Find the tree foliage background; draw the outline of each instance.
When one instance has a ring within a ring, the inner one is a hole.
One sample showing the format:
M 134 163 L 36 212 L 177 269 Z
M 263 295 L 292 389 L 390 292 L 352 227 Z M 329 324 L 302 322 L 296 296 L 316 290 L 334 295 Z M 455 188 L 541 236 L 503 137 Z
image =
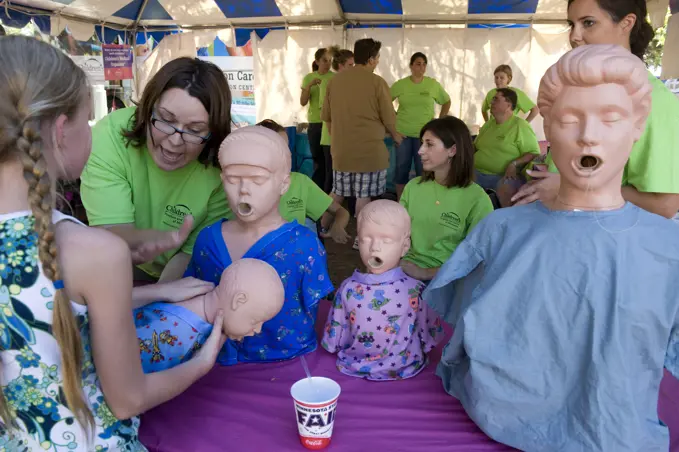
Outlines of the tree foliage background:
M 659 28 L 655 30 L 655 35 L 647 51 L 645 59 L 648 66 L 657 68 L 661 66 L 663 50 L 667 31 L 667 27 L 670 16 L 669 10 L 668 12 L 663 27 Z

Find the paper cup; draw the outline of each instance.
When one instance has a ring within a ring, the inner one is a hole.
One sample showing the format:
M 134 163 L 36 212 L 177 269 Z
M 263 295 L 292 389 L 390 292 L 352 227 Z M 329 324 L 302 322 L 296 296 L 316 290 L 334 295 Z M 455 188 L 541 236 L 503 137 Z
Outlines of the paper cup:
M 307 377 L 293 384 L 290 392 L 293 397 L 300 440 L 305 448 L 313 450 L 323 449 L 329 445 L 332 434 L 338 398 L 341 391 L 339 384 L 329 378 L 321 377 L 312 377 L 311 381 Z

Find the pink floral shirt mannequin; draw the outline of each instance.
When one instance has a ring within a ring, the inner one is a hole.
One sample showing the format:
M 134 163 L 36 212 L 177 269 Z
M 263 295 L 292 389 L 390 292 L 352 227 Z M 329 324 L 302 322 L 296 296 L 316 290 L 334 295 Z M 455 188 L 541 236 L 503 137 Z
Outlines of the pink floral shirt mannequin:
M 369 273 L 356 272 L 340 286 L 326 324 L 322 345 L 327 351 L 338 354 L 337 367 L 342 373 L 377 381 L 405 379 L 416 375 L 427 365 L 427 354 L 441 338 L 443 331 L 440 321 L 421 299 L 420 295 L 424 287 L 423 283 L 406 275 L 398 264 L 410 247 L 410 217 L 404 207 L 394 201 L 378 200 L 370 203 L 359 213 L 358 224 L 359 252 Z

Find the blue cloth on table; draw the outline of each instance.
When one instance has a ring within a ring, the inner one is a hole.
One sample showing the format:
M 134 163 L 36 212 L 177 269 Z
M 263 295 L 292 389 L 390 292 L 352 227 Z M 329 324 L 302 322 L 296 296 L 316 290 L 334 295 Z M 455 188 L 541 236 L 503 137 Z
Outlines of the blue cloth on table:
M 668 451 L 669 443 L 668 429 L 658 420 L 657 407 L 659 387 L 664 367 L 679 377 L 679 228 L 673 222 L 627 203 L 623 208 L 608 212 L 552 211 L 539 203 L 495 211 L 485 218 L 459 246 L 422 295 L 425 299 L 455 330 L 445 349 L 437 371 L 447 392 L 459 399 L 474 422 L 493 439 L 523 451 Z
M 134 310 L 134 319 L 140 350 L 143 372 L 150 373 L 165 370 L 189 360 L 208 338 L 212 330 L 212 325 L 193 312 L 181 306 L 168 303 L 156 302 Z
M 238 342 L 227 340 L 218 358 L 218 362 L 223 365 L 232 365 L 242 362 L 269 362 L 289 359 L 311 352 L 317 348 L 317 338 L 314 327 L 319 300 L 331 292 L 333 288 L 327 269 L 325 250 L 315 234 L 307 228 L 293 221 L 265 235 L 248 250 L 243 257 L 263 260 L 275 268 L 282 280 L 285 290 L 285 301 L 280 313 L 263 325 L 261 333 Z M 184 276 L 191 276 L 218 284 L 223 271 L 232 261 L 221 231 L 222 223 L 228 220 L 222 220 L 200 231 L 195 244 L 192 258 Z

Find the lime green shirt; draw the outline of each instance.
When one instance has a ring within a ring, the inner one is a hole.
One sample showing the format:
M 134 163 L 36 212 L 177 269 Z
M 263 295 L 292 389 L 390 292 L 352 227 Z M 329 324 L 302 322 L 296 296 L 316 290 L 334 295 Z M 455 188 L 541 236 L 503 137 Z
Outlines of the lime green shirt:
M 194 218 L 194 226 L 190 235 L 181 248 L 166 252 L 153 261 L 138 266 L 151 276 L 158 277 L 170 259 L 179 251 L 191 255 L 197 236 L 201 229 L 226 216 L 230 212 L 220 177 L 220 169 L 212 166 L 207 167 L 197 161 L 171 172 L 161 170 L 154 162 L 146 146 L 139 147 L 127 146 L 121 132 L 129 123 L 137 108 L 133 107 L 115 111 L 100 120 L 93 129 L 92 153 L 81 177 L 81 196 L 91 226 L 133 223 L 137 229 L 153 229 L 167 231 L 179 229 L 186 215 L 191 214 Z
M 528 122 L 517 116 L 513 116 L 502 124 L 498 124 L 492 116 L 482 127 L 474 143 L 476 150 L 474 158 L 475 162 L 475 168 L 482 173 L 498 175 L 504 174 L 507 167 L 512 161 L 527 153 L 540 154 L 540 147 L 534 131 Z
M 411 248 L 404 258 L 422 268 L 437 268 L 444 264 L 459 245 L 479 222 L 494 209 L 490 199 L 483 189 L 475 183 L 463 188 L 457 187 L 447 188 L 432 180 L 420 184 L 421 177 L 416 177 L 408 183 L 404 189 L 400 202 L 407 210 L 411 218 Z
M 646 127 L 639 140 L 634 144 L 633 149 L 624 169 L 622 184 L 634 186 L 639 192 L 679 194 L 679 99 L 659 80 L 649 72 L 648 76 L 652 87 L 652 98 L 651 111 L 647 120 Z M 552 160 L 548 154 L 549 171 L 558 172 Z
M 515 114 L 522 112 L 528 114 L 536 105 L 523 91 L 517 88 L 511 87 L 507 87 L 517 93 L 517 105 L 515 111 L 514 109 Z M 482 105 L 482 112 L 488 112 L 490 108 L 491 103 L 497 92 L 497 88 L 493 88 L 486 96 Z
M 323 122 L 322 129 L 321 141 L 321 145 L 327 146 L 331 146 L 331 137 L 326 122 Z M 319 103 L 321 107 L 321 111 L 323 105 L 327 88 L 328 83 L 330 79 L 328 78 L 324 78 L 320 85 L 320 98 Z
M 397 113 L 397 119 L 396 128 L 399 133 L 408 137 L 419 137 L 421 129 L 428 122 L 434 118 L 435 114 L 435 103 L 442 105 L 450 101 L 450 97 L 440 83 L 434 79 L 426 76 L 420 83 L 414 83 L 409 76 L 394 83 L 390 89 L 392 100 L 398 99 L 399 105 Z
M 314 221 L 318 221 L 331 205 L 334 200 L 322 190 L 307 176 L 300 173 L 290 172 L 290 185 L 288 190 L 281 198 L 279 204 L 279 211 L 282 217 L 287 221 L 297 220 L 298 223 L 304 225 L 307 216 Z M 228 218 L 231 219 L 235 216 L 231 213 Z
M 308 106 L 308 123 L 321 123 L 321 113 L 322 105 L 320 95 L 320 85 L 315 85 L 311 88 Z M 317 71 L 307 74 L 304 78 L 302 84 L 303 89 L 307 87 L 314 79 L 321 79 L 321 81 L 332 78 L 335 74 L 330 71 L 328 73 L 321 75 Z

